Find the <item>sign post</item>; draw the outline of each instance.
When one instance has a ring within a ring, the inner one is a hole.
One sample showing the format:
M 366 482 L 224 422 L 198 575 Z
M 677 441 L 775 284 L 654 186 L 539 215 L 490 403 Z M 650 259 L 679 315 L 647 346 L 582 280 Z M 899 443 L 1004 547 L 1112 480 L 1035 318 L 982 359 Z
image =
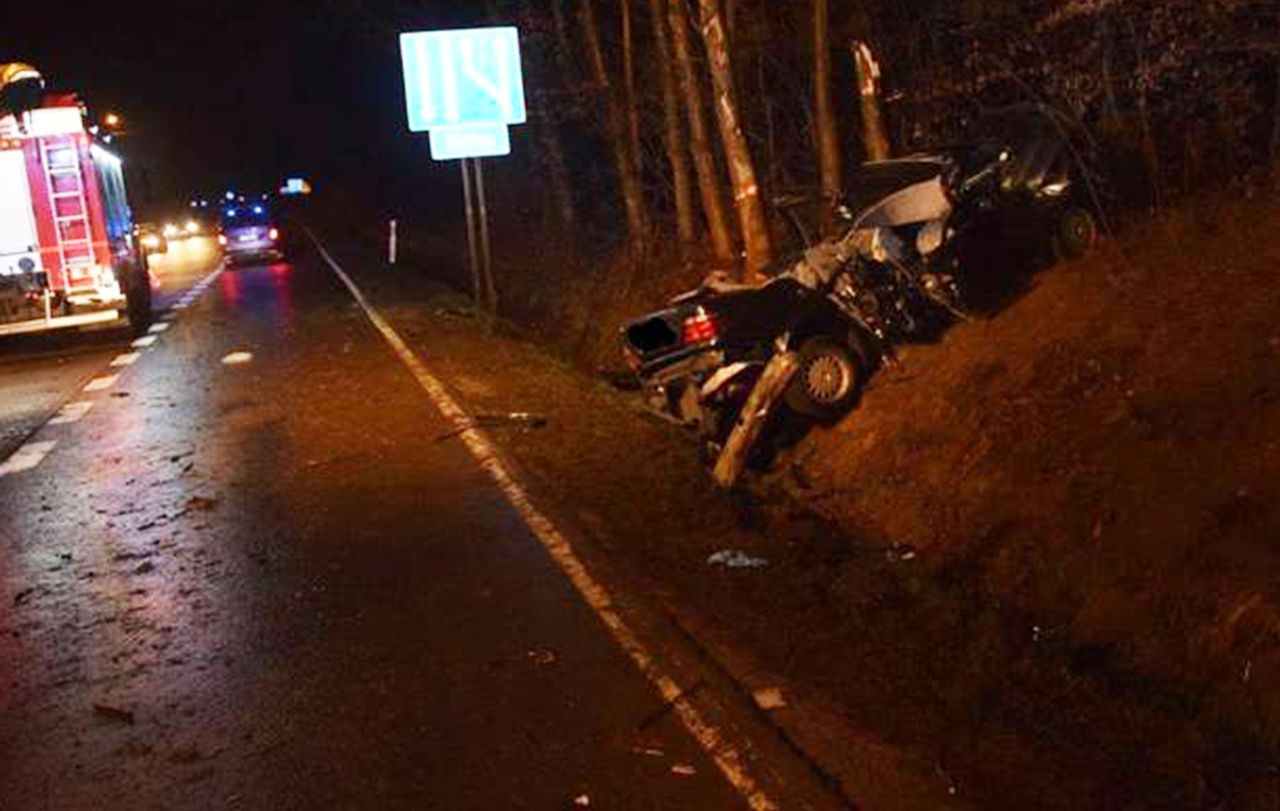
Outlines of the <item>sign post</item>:
M 487 207 L 481 158 L 510 155 L 509 126 L 525 123 L 527 117 L 517 28 L 513 26 L 402 33 L 400 38 L 409 128 L 412 132 L 428 132 L 433 160 L 460 160 L 474 293 L 477 306 L 484 304 L 491 313 L 497 310 L 496 289 L 493 279 Z

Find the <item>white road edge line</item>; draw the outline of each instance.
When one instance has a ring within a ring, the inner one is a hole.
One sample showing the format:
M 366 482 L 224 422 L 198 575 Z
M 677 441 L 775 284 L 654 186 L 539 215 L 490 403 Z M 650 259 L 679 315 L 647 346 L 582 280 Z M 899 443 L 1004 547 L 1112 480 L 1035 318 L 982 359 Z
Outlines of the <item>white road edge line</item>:
M 100 391 L 112 387 L 118 379 L 119 375 L 113 375 L 99 376 L 92 379 L 83 387 L 83 391 L 87 392 Z
M 7 459 L 0 463 L 0 477 L 30 470 L 38 466 L 57 444 L 56 440 L 29 442 L 20 447 Z
M 93 401 L 79 401 L 65 404 L 54 417 L 47 422 L 49 426 L 70 424 L 80 421 L 94 406 Z
M 685 728 L 713 760 L 727 780 L 743 797 L 753 811 L 778 811 L 778 804 L 763 791 L 748 771 L 743 755 L 730 743 L 723 732 L 704 718 L 675 680 L 668 675 L 618 612 L 607 589 L 590 574 L 564 535 L 532 502 L 524 489 L 499 460 L 490 441 L 407 344 L 366 298 L 353 281 L 312 233 L 308 232 L 319 253 L 349 291 L 366 316 L 432 400 L 437 409 L 453 424 L 471 454 L 494 481 L 509 502 L 631 660 L 673 708 Z

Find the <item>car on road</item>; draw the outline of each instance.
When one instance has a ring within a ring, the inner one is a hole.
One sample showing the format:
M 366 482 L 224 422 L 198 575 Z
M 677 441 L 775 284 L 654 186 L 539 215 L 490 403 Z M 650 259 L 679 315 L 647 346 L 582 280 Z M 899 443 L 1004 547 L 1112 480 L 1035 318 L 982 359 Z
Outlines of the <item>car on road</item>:
M 228 265 L 258 260 L 280 260 L 284 256 L 280 243 L 280 232 L 275 219 L 267 206 L 260 203 L 224 208 L 220 220 L 218 241 L 222 248 Z
M 152 223 L 138 223 L 134 228 L 134 235 L 136 242 L 147 255 L 164 254 L 168 252 L 168 240 L 164 234 L 162 226 Z

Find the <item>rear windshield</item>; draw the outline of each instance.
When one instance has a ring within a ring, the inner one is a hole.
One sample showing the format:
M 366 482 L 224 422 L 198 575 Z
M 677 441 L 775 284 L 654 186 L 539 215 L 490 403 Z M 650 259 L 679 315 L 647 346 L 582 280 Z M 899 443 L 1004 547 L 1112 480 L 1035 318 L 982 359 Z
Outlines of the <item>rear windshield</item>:
M 243 226 L 268 225 L 271 220 L 270 212 L 263 206 L 247 206 L 245 207 L 228 208 L 222 211 L 221 223 L 224 228 Z

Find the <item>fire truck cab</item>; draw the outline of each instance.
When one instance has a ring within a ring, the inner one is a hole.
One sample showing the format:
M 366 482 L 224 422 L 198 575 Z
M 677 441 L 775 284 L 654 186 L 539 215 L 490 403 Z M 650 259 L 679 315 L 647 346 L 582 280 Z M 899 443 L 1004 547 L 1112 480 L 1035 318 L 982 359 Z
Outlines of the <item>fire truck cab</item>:
M 75 94 L 49 95 L 36 108 L 11 113 L 0 109 L 0 335 L 88 325 L 126 318 L 136 327 L 146 326 L 151 316 L 151 281 L 143 252 L 134 245 L 131 213 L 127 201 L 120 158 L 98 143 L 86 129 L 83 108 Z

